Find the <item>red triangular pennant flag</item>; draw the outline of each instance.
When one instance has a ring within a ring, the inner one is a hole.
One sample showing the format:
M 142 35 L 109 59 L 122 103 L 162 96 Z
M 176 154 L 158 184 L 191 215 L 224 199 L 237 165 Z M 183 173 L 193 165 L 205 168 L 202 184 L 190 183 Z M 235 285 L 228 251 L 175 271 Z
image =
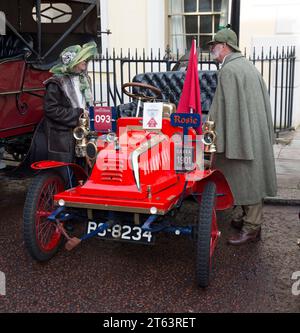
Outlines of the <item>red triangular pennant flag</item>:
M 188 66 L 185 79 L 181 96 L 179 102 L 177 110 L 178 113 L 192 113 L 196 113 L 200 114 L 202 120 L 201 96 L 199 83 L 198 68 L 198 63 L 196 47 L 196 40 L 193 40 L 189 58 Z M 201 125 L 196 130 L 198 134 L 201 134 Z

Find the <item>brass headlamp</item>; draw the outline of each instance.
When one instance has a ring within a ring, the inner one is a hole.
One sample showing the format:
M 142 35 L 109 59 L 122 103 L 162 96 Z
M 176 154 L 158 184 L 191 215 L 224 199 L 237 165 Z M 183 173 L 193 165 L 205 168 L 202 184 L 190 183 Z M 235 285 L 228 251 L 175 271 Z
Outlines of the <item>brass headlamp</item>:
M 73 135 L 76 140 L 75 151 L 76 156 L 78 157 L 82 157 L 86 156 L 86 147 L 88 139 L 87 138 L 90 132 L 89 125 L 89 118 L 88 114 L 84 112 L 80 115 L 79 122 L 79 126 L 76 127 L 73 131 Z
M 80 115 L 79 121 L 79 125 L 73 131 L 73 135 L 76 140 L 75 153 L 77 157 L 86 157 L 86 160 L 91 169 L 96 158 L 98 150 L 97 145 L 97 133 L 90 130 L 89 125 L 90 124 L 89 117 L 89 113 L 85 112 Z
M 83 113 L 80 115 L 79 122 L 79 126 L 76 127 L 73 131 L 73 135 L 76 140 L 82 140 L 88 135 L 89 131 L 89 118 L 87 114 Z
M 215 153 L 216 151 L 216 147 L 215 143 L 216 143 L 215 122 L 209 120 L 204 123 L 202 128 L 203 132 L 203 136 L 202 141 L 204 144 L 204 151 L 207 153 Z
M 82 140 L 87 136 L 89 132 L 86 128 L 82 126 L 80 126 L 76 127 L 73 131 L 73 135 L 76 140 Z

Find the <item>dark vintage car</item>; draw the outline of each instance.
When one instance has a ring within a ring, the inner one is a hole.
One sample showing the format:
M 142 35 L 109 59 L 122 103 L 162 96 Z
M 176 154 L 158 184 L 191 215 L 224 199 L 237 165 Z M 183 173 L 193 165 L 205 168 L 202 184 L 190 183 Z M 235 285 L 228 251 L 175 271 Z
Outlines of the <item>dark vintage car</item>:
M 43 144 L 37 145 L 32 144 L 38 141 L 39 126 L 43 118 L 43 97 L 45 89 L 43 83 L 51 74 L 49 70 L 56 62 L 61 51 L 66 47 L 73 44 L 82 44 L 92 40 L 96 41 L 99 35 L 99 0 L 62 0 L 58 2 L 50 0 L 42 1 L 34 0 L 12 1 L 1 1 L 0 11 L 5 14 L 6 30 L 4 35 L 0 35 L 0 167 L 5 174 L 12 170 L 21 170 L 23 165 L 28 167 L 32 161 L 43 159 L 44 150 L 37 148 Z M 13 168 L 9 165 L 18 166 Z

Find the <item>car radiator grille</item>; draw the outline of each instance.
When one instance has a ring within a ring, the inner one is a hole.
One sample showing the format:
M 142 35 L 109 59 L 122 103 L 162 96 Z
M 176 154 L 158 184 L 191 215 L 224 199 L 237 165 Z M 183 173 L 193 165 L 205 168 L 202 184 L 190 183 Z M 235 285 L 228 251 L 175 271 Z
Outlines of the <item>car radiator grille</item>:
M 113 159 L 107 160 L 108 159 L 104 160 L 103 169 L 101 175 L 101 181 L 108 182 L 122 182 L 123 178 L 123 174 L 124 166 L 123 161 L 115 160 Z

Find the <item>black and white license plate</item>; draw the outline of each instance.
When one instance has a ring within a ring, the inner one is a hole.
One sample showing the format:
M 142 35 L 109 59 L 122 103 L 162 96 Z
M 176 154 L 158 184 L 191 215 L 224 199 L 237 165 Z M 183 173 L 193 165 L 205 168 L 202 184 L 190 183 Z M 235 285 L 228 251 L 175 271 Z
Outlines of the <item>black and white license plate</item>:
M 192 147 L 186 147 L 182 148 L 181 146 L 175 148 L 174 168 L 179 171 L 186 170 L 193 170 L 195 166 L 194 161 L 194 148 Z
M 152 244 L 154 241 L 154 235 L 149 231 L 144 231 L 141 227 L 137 225 L 123 224 L 116 224 L 111 227 L 103 231 L 98 233 L 97 236 L 102 239 L 130 242 L 146 244 Z M 95 231 L 98 226 L 100 227 L 103 223 L 98 224 L 93 221 L 89 221 L 87 225 L 87 234 L 91 233 L 91 232 Z

